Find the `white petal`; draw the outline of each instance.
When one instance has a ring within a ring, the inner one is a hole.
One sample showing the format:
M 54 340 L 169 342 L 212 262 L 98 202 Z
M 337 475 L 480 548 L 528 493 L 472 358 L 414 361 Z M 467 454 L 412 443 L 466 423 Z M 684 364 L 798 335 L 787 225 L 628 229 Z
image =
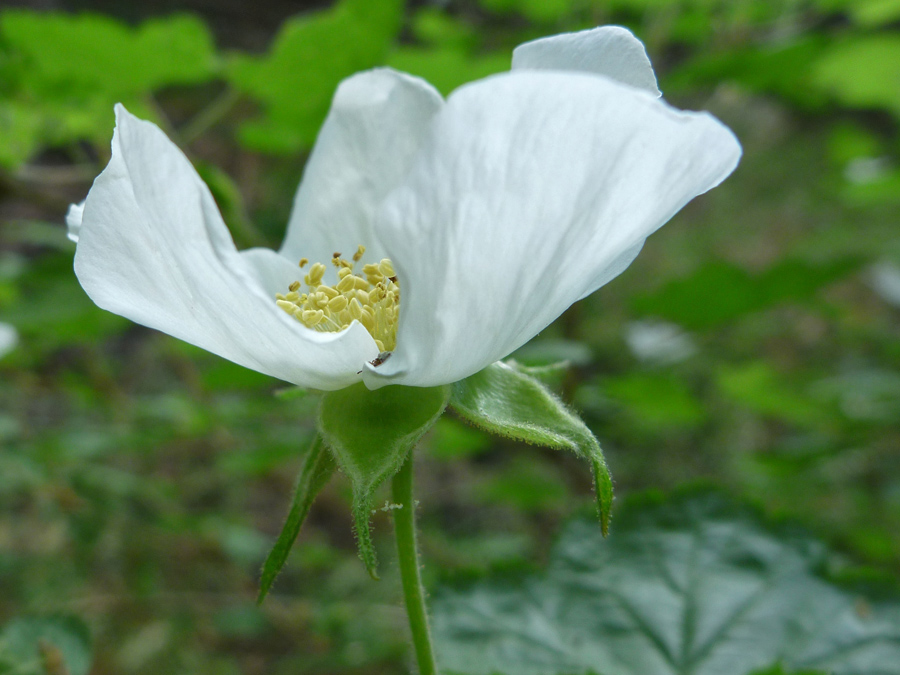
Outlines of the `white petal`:
M 707 113 L 681 113 L 649 94 L 602 77 L 573 73 L 520 71 L 491 78 L 459 89 L 450 97 L 404 187 L 388 196 L 377 227 L 397 270 L 401 289 L 400 319 L 396 349 L 388 362 L 366 371 L 364 380 L 371 388 L 387 382 L 426 386 L 459 380 L 512 352 L 549 324 L 573 302 L 599 287 L 632 260 L 644 240 L 694 197 L 717 185 L 737 166 L 741 148 L 731 132 Z
M 70 204 L 65 217 L 67 228 L 67 237 L 72 241 L 77 243 L 79 239 L 79 233 L 81 228 L 83 216 L 84 200 L 80 203 L 76 204 Z
M 14 349 L 18 343 L 18 334 L 15 328 L 11 325 L 6 323 L 0 322 L 0 358 L 1 358 Z
M 539 39 L 520 45 L 513 51 L 512 69 L 583 71 L 606 76 L 623 83 L 649 91 L 656 96 L 660 95 L 655 75 L 643 44 L 627 29 L 617 26 L 602 26 L 594 29 L 557 35 Z
M 88 295 L 101 307 L 201 347 L 244 366 L 302 386 L 333 390 L 359 380 L 358 370 L 378 353 L 373 341 L 361 325 L 355 324 L 342 333 L 318 333 L 306 328 L 277 308 L 273 296 L 262 287 L 258 272 L 250 263 L 254 257 L 238 254 L 209 191 L 186 158 L 155 125 L 135 118 L 119 105 L 110 164 L 96 180 L 86 200 L 75 261 L 75 272 Z
M 373 233 L 372 223 L 377 206 L 388 192 L 395 187 L 406 173 L 435 115 L 443 104 L 440 94 L 424 80 L 385 68 L 360 73 L 343 81 L 336 92 L 331 108 L 306 167 L 295 201 L 281 254 L 295 262 L 304 257 L 314 261 L 328 262 L 335 251 L 350 256 L 361 243 L 368 248 L 367 260 L 378 261 L 386 255 Z

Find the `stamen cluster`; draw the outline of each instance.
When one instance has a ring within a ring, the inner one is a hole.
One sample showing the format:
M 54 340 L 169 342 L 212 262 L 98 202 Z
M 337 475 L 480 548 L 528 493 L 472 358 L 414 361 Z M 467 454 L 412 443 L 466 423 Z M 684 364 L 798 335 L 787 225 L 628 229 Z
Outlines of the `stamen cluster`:
M 326 269 L 325 263 L 317 262 L 311 265 L 303 280 L 290 284 L 288 293 L 275 295 L 277 305 L 304 325 L 317 331 L 338 332 L 345 329 L 355 320 L 359 321 L 373 337 L 380 352 L 391 352 L 395 349 L 399 301 L 399 286 L 392 263 L 387 257 L 376 264 L 364 264 L 360 276 L 353 271 L 365 252 L 365 246 L 359 246 L 351 261 L 344 259 L 339 252 L 334 253 L 331 263 L 338 268 L 338 282 L 331 287 L 322 283 Z M 304 257 L 298 264 L 302 269 L 310 262 Z M 300 293 L 303 283 L 308 289 L 307 293 Z

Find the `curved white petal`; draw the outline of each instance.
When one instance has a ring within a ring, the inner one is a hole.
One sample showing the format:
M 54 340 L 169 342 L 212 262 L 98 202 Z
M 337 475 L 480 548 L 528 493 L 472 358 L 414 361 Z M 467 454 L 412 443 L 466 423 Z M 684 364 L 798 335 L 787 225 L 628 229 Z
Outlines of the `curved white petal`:
M 678 112 L 650 94 L 603 77 L 574 73 L 522 71 L 492 77 L 459 89 L 449 99 L 404 186 L 388 196 L 378 222 L 379 233 L 397 269 L 401 290 L 400 319 L 396 349 L 390 359 L 378 367 L 366 367 L 365 380 L 370 388 L 389 383 L 428 386 L 462 379 L 523 345 L 573 303 L 622 270 L 638 252 L 641 243 L 691 199 L 720 183 L 735 167 L 742 151 L 732 132 L 708 114 Z
M 78 242 L 83 217 L 84 201 L 77 204 L 70 204 L 65 217 L 67 228 L 67 237 L 72 241 L 76 243 Z
M 518 46 L 513 52 L 512 69 L 582 71 L 606 76 L 623 83 L 649 91 L 656 96 L 660 96 L 655 75 L 643 44 L 627 29 L 617 26 L 604 26 L 593 29 L 541 38 Z
M 252 264 L 252 256 L 238 254 L 209 191 L 186 158 L 155 125 L 134 118 L 119 105 L 110 163 L 94 184 L 85 202 L 74 269 L 86 293 L 101 307 L 184 340 L 247 367 L 299 385 L 331 390 L 357 382 L 362 364 L 378 355 L 375 343 L 359 323 L 340 333 L 318 333 L 308 329 L 278 309 Z
M 406 173 L 435 115 L 444 103 L 440 94 L 424 80 L 384 68 L 359 73 L 343 81 L 336 91 L 329 114 L 318 137 L 296 196 L 281 254 L 295 262 L 305 257 L 313 261 L 328 262 L 336 250 L 349 257 L 361 243 L 368 248 L 367 260 L 379 261 L 385 254 L 373 231 L 373 218 L 378 205 L 389 191 L 395 187 Z

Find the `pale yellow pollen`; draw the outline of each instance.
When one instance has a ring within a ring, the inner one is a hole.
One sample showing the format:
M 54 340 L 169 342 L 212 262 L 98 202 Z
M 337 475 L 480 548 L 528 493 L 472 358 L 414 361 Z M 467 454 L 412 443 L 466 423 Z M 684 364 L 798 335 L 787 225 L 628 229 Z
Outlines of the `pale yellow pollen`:
M 348 303 L 346 296 L 339 295 L 329 301 L 327 306 L 329 310 L 336 313 L 339 312 L 347 307 Z
M 380 352 L 393 351 L 395 347 L 400 292 L 393 265 L 389 259 L 362 265 L 361 273 L 354 273 L 355 266 L 362 260 L 366 250 L 361 244 L 349 260 L 344 259 L 339 251 L 334 253 L 330 262 L 337 268 L 338 282 L 332 286 L 323 283 L 326 265 L 318 261 L 311 265 L 302 282 L 308 287 L 308 293 L 299 293 L 302 283 L 296 280 L 288 286 L 289 293 L 275 295 L 277 306 L 309 328 L 319 331 L 338 332 L 345 329 L 355 320 L 360 322 L 372 336 Z M 303 269 L 310 261 L 303 257 L 298 265 Z
M 378 265 L 378 269 L 381 274 L 386 277 L 390 278 L 395 276 L 395 272 L 392 264 L 389 259 L 382 259 Z

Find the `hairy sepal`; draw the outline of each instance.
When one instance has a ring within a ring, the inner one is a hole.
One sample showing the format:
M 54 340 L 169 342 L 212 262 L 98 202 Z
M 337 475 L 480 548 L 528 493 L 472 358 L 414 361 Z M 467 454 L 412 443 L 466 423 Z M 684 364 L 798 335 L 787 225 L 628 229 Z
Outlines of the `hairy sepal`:
M 393 385 L 370 391 L 362 383 L 323 395 L 319 410 L 318 427 L 338 466 L 349 477 L 353 490 L 353 513 L 360 556 L 371 576 L 377 580 L 377 559 L 371 538 L 370 523 L 374 491 L 382 482 L 396 473 L 411 450 L 425 433 L 434 425 L 446 408 L 450 393 L 450 386 L 424 388 Z
M 463 419 L 484 430 L 508 438 L 556 449 L 566 449 L 589 461 L 592 466 L 598 513 L 603 534 L 608 534 L 613 493 L 611 476 L 598 440 L 575 412 L 570 409 L 540 381 L 516 365 L 497 362 L 479 372 L 452 385 L 450 405 Z
M 267 557 L 262 570 L 257 604 L 262 603 L 284 565 L 315 498 L 331 477 L 336 467 L 333 458 L 324 446 L 321 437 L 317 436 L 308 452 L 298 477 L 290 510 L 278 539 Z

